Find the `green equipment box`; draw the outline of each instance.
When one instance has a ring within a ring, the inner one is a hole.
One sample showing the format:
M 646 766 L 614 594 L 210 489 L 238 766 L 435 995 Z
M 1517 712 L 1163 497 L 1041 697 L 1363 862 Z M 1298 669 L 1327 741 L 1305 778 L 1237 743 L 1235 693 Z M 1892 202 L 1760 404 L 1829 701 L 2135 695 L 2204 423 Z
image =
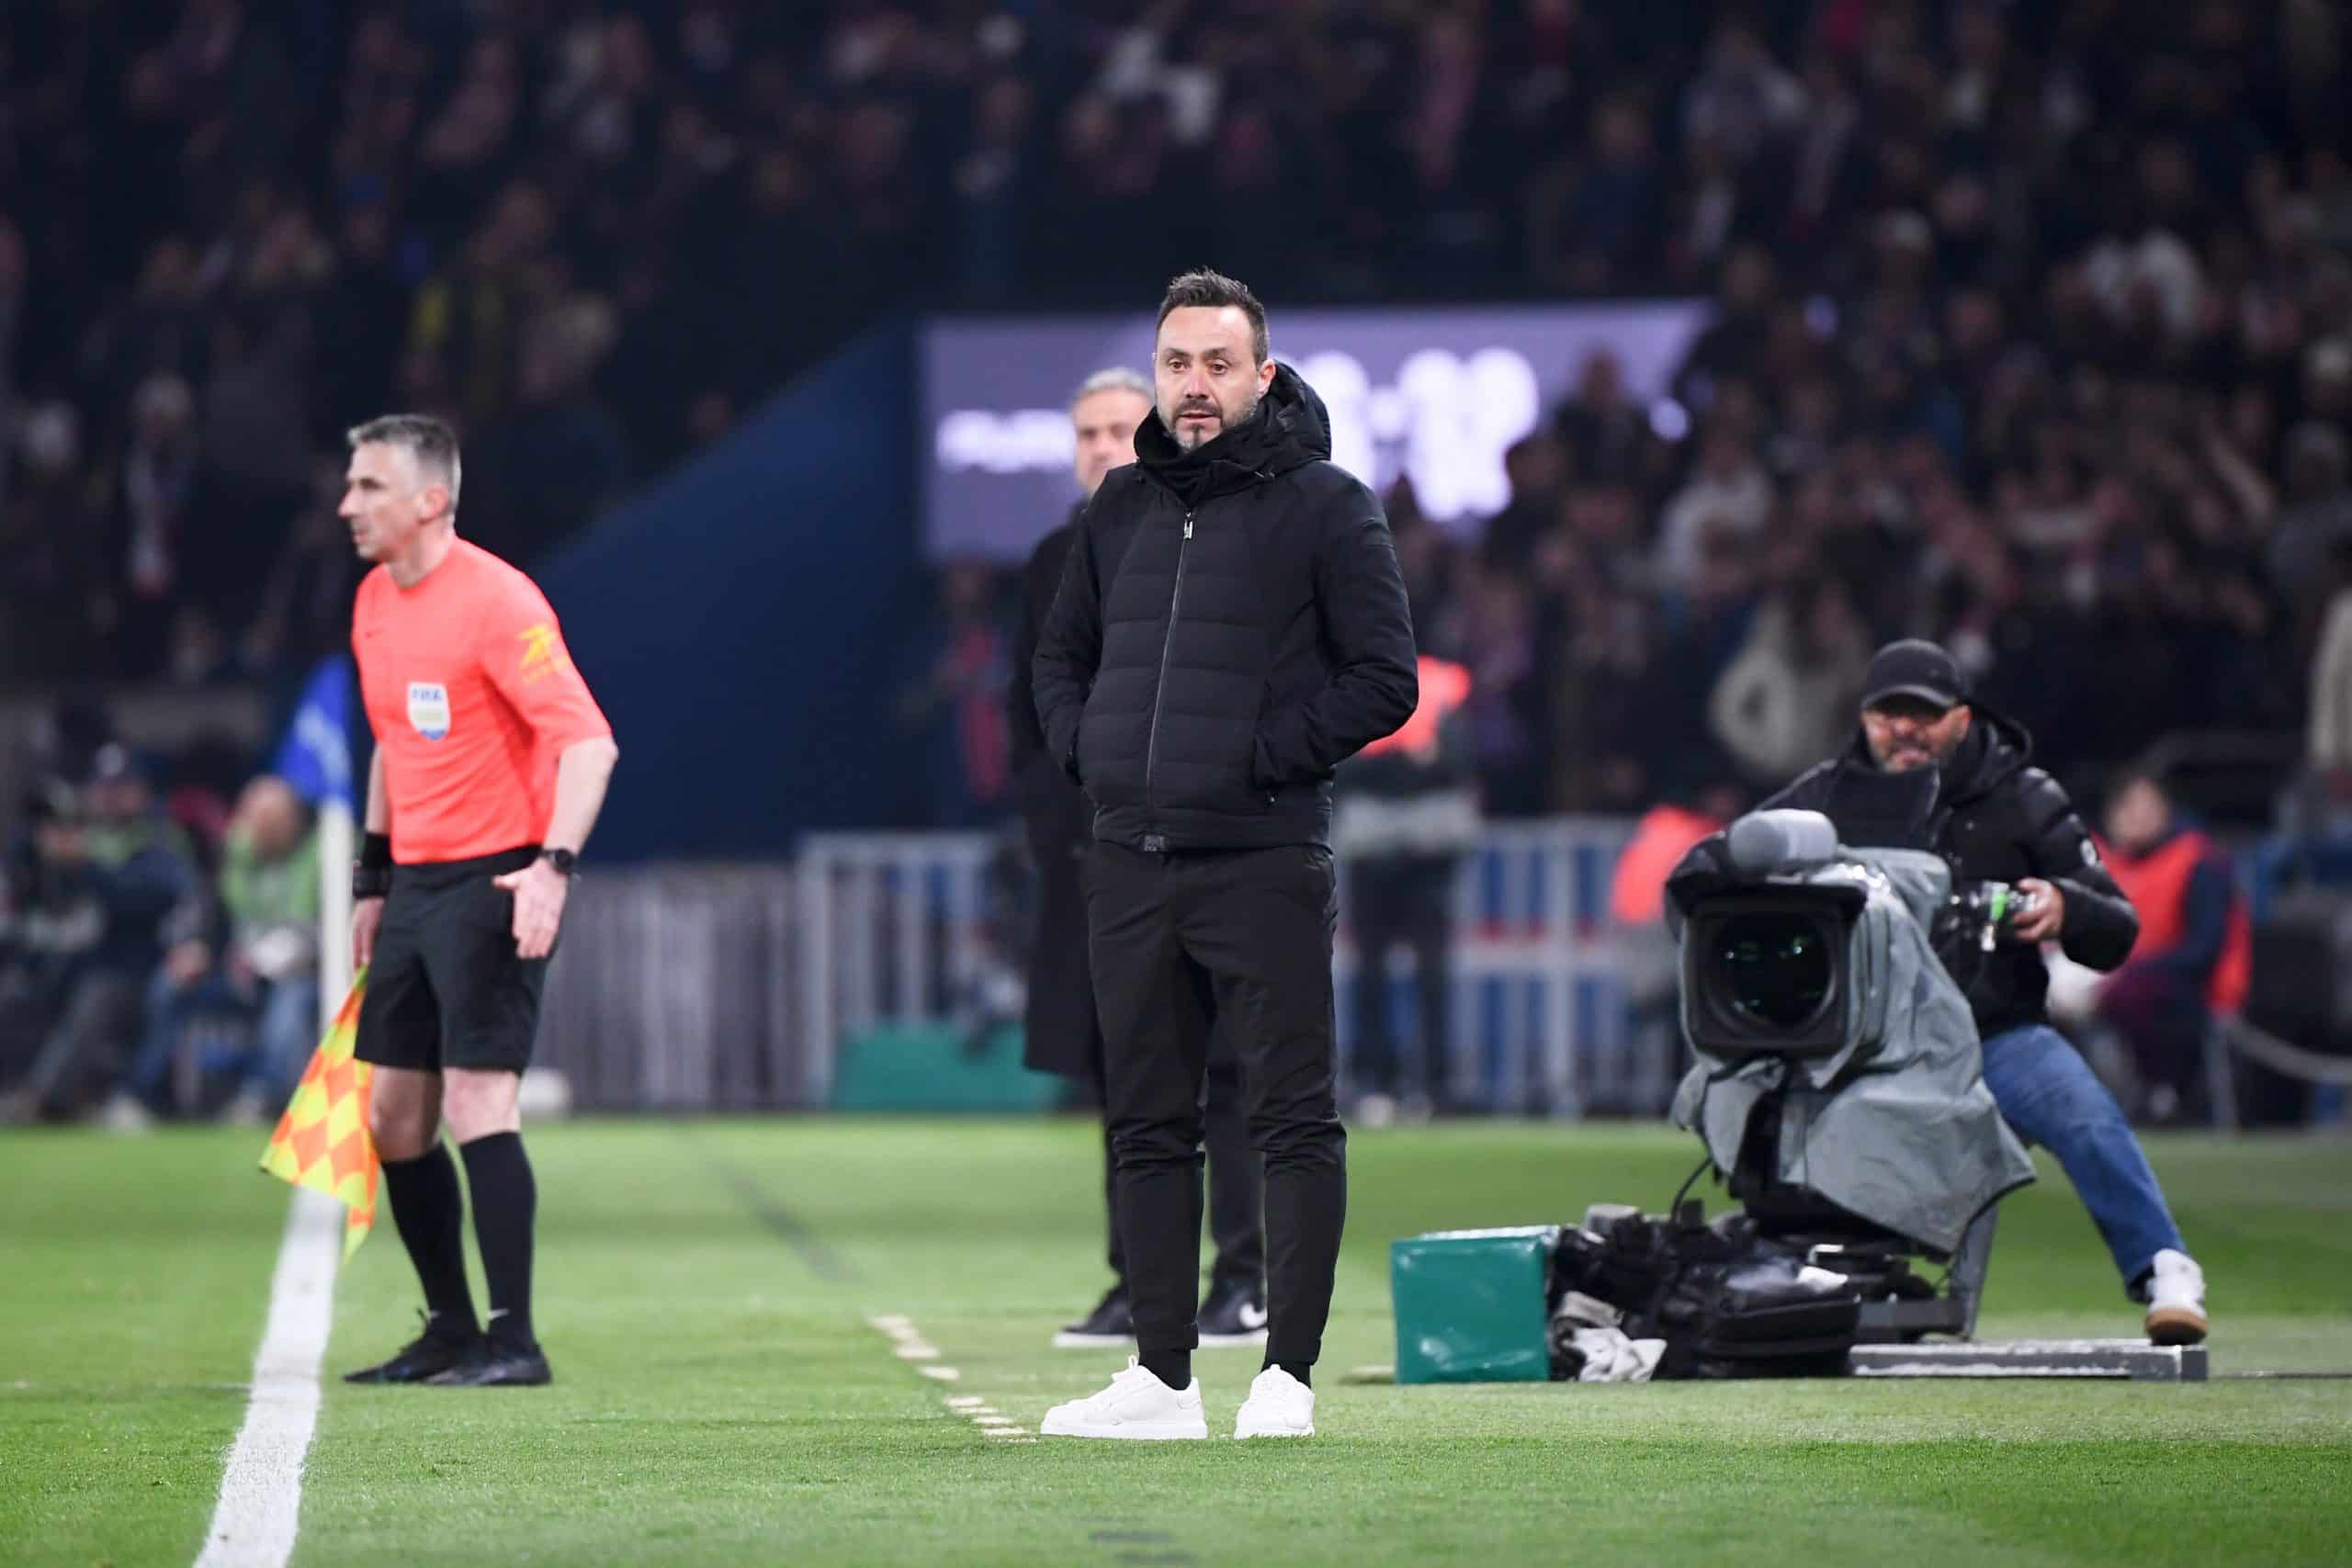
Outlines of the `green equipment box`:
M 1546 1297 L 1551 1262 L 1560 1232 L 1556 1225 L 1436 1233 L 1396 1241 L 1391 1246 L 1392 1292 L 1396 1340 L 1396 1381 L 1400 1383 L 1549 1381 Z
M 835 1066 L 831 1108 L 842 1112 L 1041 1113 L 1052 1110 L 1068 1090 L 1064 1080 L 1023 1067 L 1022 1032 L 1017 1026 L 1000 1027 L 975 1043 L 964 1032 L 945 1024 L 909 1023 L 853 1034 L 844 1039 Z

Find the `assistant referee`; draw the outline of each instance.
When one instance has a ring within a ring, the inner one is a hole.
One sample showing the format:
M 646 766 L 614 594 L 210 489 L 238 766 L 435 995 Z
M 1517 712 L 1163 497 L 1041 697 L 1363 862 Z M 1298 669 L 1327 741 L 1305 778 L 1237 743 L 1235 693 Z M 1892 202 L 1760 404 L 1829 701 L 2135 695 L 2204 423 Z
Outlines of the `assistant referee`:
M 597 817 L 618 753 L 609 726 L 568 655 L 549 604 L 524 572 L 455 534 L 461 469 L 455 433 L 437 418 L 394 413 L 355 427 L 342 513 L 359 556 L 376 564 L 357 591 L 352 638 L 375 750 L 368 783 L 363 850 L 354 871 L 353 957 L 370 970 L 357 1028 L 356 1056 L 375 1065 L 368 1119 L 396 1224 L 426 1299 L 424 1334 L 388 1360 L 347 1375 L 346 1382 L 486 1386 L 546 1384 L 551 1374 L 532 1326 L 531 1285 L 536 1184 L 519 1134 L 518 1083 L 531 1055 L 547 965 L 557 939 L 572 865 Z M 445 1120 L 465 1162 L 491 1306 L 487 1333 L 477 1320 L 463 1258 L 464 1197 L 439 1129 Z

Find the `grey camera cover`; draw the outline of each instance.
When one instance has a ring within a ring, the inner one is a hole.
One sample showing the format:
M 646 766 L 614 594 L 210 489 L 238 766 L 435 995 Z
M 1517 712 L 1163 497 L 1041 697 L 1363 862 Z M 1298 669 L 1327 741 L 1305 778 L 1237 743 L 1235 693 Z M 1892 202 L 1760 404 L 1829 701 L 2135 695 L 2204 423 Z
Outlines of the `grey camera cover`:
M 1730 1061 L 1702 1053 L 1679 1087 L 1671 1113 L 1676 1125 L 1698 1131 L 1718 1170 L 1733 1169 L 1752 1112 L 1772 1089 L 1781 1087 L 1779 1179 L 1804 1187 L 1861 1217 L 1939 1251 L 1951 1252 L 1978 1212 L 2033 1179 L 2032 1164 L 2021 1142 L 2004 1122 L 1983 1078 L 1981 1044 L 1967 1000 L 1936 955 L 1928 933 L 1950 893 L 1951 871 L 1941 858 L 1912 850 L 1845 850 L 1829 863 L 1760 880 L 1777 887 L 1860 887 L 1867 896 L 1850 934 L 1849 1011 L 1842 1049 L 1809 1060 L 1763 1056 Z

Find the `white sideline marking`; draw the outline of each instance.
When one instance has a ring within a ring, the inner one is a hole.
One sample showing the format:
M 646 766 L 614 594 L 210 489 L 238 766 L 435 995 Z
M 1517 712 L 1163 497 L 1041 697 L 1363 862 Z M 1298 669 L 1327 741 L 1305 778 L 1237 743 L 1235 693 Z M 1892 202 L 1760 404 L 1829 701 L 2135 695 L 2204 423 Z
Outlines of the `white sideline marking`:
M 962 1375 L 956 1367 L 933 1364 L 941 1352 L 925 1341 L 910 1319 L 899 1314 L 868 1316 L 867 1324 L 893 1341 L 895 1352 L 901 1359 L 925 1363 L 914 1367 L 922 1375 L 942 1382 L 956 1382 Z M 978 1396 L 942 1394 L 942 1403 L 948 1411 L 967 1417 L 987 1438 L 1034 1443 L 1036 1438 L 997 1411 L 985 1400 Z
M 868 1324 L 892 1339 L 898 1355 L 904 1360 L 937 1360 L 940 1352 L 926 1342 L 909 1319 L 900 1314 L 868 1317 Z
M 333 1292 L 344 1226 L 345 1206 L 320 1192 L 297 1188 L 275 1271 L 265 1333 L 254 1360 L 246 1416 L 227 1460 L 215 1512 L 196 1568 L 284 1568 L 298 1533 L 304 1461 L 321 1403 L 319 1370 L 332 1325 Z

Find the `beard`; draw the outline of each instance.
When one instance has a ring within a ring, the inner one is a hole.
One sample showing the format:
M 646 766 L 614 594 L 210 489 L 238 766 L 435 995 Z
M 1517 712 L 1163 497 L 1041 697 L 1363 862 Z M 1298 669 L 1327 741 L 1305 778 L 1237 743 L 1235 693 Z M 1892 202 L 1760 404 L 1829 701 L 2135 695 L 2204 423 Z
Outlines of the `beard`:
M 1205 405 L 1195 403 L 1180 405 L 1172 418 L 1168 411 L 1161 411 L 1162 421 L 1182 451 L 1189 452 L 1247 423 L 1258 409 L 1262 398 L 1253 390 L 1238 411 L 1225 409 L 1213 403 Z M 1182 423 L 1187 412 L 1207 412 L 1214 411 L 1217 421 L 1214 429 L 1188 426 Z

